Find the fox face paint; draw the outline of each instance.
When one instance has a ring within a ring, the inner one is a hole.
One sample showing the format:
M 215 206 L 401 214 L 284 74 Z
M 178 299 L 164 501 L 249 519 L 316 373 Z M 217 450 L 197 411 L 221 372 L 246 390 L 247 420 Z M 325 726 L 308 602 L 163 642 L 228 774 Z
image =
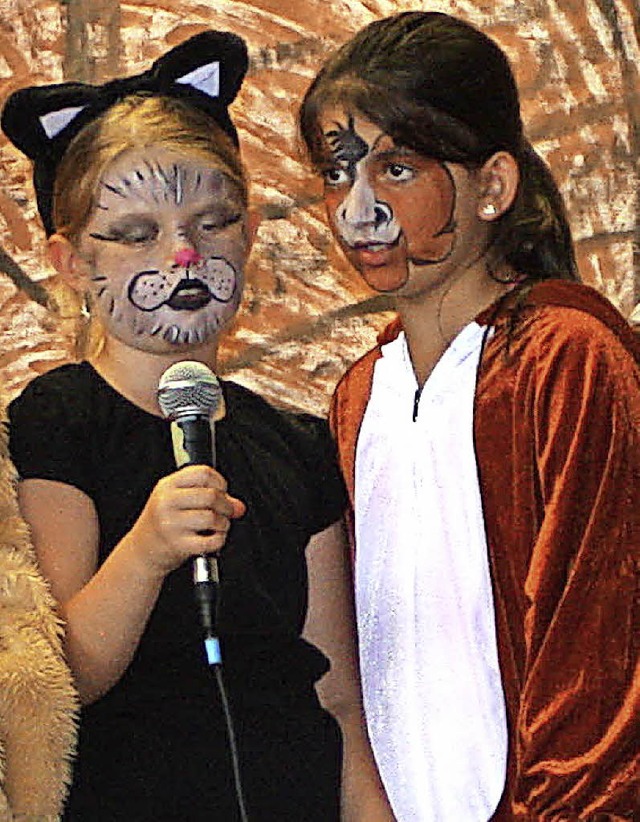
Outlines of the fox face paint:
M 81 239 L 81 251 L 90 264 L 92 297 L 107 331 L 128 344 L 145 350 L 202 344 L 210 340 L 235 313 L 241 296 L 246 248 L 244 203 L 236 185 L 222 169 L 199 159 L 188 158 L 159 148 L 128 151 L 108 167 L 100 182 L 94 210 Z
M 453 177 L 445 163 L 425 157 L 395 144 L 392 138 L 366 119 L 340 111 L 329 112 L 321 119 L 328 157 L 324 173 L 325 188 L 324 196 L 331 227 L 347 257 L 371 287 L 380 292 L 390 292 L 402 288 L 409 279 L 411 266 L 429 266 L 444 262 L 452 253 L 455 242 L 455 223 L 456 189 Z

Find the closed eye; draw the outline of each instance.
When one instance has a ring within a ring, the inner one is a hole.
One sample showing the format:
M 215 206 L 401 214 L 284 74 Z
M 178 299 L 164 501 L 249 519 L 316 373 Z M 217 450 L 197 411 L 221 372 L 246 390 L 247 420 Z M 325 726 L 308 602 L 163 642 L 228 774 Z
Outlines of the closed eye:
M 219 231 L 240 221 L 243 215 L 240 211 L 223 211 L 219 213 L 209 213 L 199 216 L 195 222 L 195 230 L 205 233 Z
M 90 236 L 95 239 L 106 242 L 119 243 L 125 245 L 135 246 L 144 245 L 157 239 L 159 231 L 157 224 L 147 222 L 140 224 L 127 225 L 120 227 L 113 227 L 108 233 L 91 232 Z

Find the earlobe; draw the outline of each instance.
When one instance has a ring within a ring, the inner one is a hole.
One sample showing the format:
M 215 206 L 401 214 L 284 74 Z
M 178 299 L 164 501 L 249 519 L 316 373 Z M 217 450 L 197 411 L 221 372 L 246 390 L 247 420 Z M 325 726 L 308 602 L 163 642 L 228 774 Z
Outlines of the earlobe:
M 68 285 L 76 290 L 80 291 L 84 290 L 84 280 L 82 271 L 83 267 L 83 262 L 77 253 L 71 242 L 65 237 L 59 234 L 54 234 L 49 238 L 48 245 L 48 257 L 50 262 L 62 279 Z
M 513 156 L 505 151 L 500 151 L 490 157 L 480 171 L 481 193 L 478 205 L 478 217 L 482 220 L 490 222 L 497 219 L 509 209 L 515 200 L 519 183 L 519 170 L 517 162 Z

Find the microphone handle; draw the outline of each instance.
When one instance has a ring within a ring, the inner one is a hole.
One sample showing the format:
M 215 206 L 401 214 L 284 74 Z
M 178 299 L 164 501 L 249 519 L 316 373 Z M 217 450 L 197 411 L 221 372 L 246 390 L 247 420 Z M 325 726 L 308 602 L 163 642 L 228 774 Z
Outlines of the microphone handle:
M 183 465 L 207 465 L 216 468 L 216 456 L 211 422 L 207 416 L 196 414 L 179 417 L 173 423 L 182 433 L 182 447 L 184 452 L 179 467 Z
M 195 598 L 205 639 L 204 643 L 209 665 L 220 665 L 222 661 L 219 641 L 216 635 L 216 615 L 219 575 L 217 559 L 213 554 L 194 556 L 192 566 Z M 181 416 L 172 422 L 172 435 L 175 457 L 177 466 L 204 464 L 215 467 L 216 460 L 213 429 L 209 417 L 199 414 Z

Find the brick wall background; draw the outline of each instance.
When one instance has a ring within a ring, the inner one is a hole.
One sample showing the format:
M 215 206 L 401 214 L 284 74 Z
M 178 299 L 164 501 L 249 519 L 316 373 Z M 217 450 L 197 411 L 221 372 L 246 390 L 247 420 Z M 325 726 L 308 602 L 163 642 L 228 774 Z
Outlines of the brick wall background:
M 234 109 L 245 159 L 251 173 L 253 196 L 264 217 L 252 255 L 243 305 L 237 322 L 223 349 L 220 370 L 279 402 L 322 413 L 342 370 L 368 347 L 387 318 L 384 302 L 367 291 L 333 246 L 319 201 L 319 186 L 306 169 L 294 126 L 298 100 L 325 56 L 361 26 L 381 16 L 409 9 L 434 9 L 457 14 L 482 27 L 504 47 L 515 66 L 529 138 L 551 166 L 567 200 L 584 280 L 602 290 L 629 318 L 640 299 L 640 208 L 638 196 L 640 153 L 640 22 L 637 0 L 464 0 L 426 3 L 403 0 L 238 0 L 143 0 L 124 3 L 113 0 L 0 0 L 0 104 L 18 86 L 74 79 L 98 82 L 117 74 L 142 71 L 163 51 L 206 27 L 231 29 L 247 39 L 251 57 L 250 73 Z M 0 136 L 0 272 L 0 383 L 10 397 L 33 376 L 71 357 L 68 336 L 43 304 L 51 272 L 44 259 L 44 236 L 37 219 L 27 162 Z

